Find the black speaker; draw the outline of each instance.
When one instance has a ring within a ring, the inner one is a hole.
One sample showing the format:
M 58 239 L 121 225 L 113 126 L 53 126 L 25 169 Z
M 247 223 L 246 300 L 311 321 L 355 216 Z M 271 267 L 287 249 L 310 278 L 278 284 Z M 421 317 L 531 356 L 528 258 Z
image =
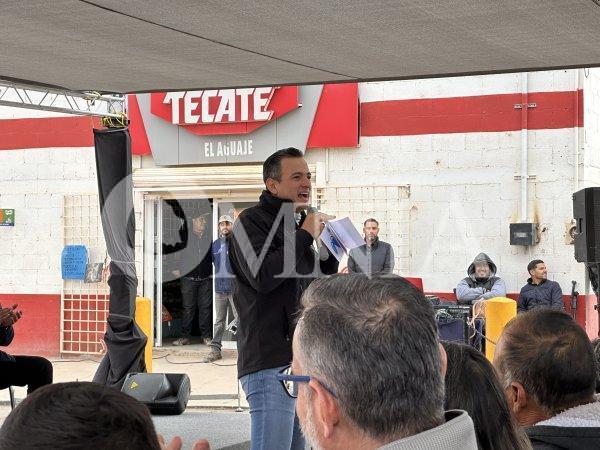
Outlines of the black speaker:
M 433 307 L 436 311 L 435 317 L 438 327 L 438 335 L 440 340 L 469 344 L 469 331 L 468 320 L 471 313 L 471 307 L 458 305 L 438 305 Z
M 187 405 L 190 396 L 191 388 L 190 380 L 187 374 L 136 373 L 130 373 L 126 377 L 121 390 L 134 398 L 147 405 L 151 413 L 157 415 L 177 415 L 183 413 Z
M 581 190 L 573 194 L 573 214 L 576 224 L 574 239 L 575 259 L 579 262 L 600 262 L 600 187 L 593 187 Z

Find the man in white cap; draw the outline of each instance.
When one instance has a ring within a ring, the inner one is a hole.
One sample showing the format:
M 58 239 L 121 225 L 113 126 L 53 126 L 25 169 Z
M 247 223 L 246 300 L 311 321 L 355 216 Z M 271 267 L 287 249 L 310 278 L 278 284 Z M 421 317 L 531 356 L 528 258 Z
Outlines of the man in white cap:
M 230 304 L 236 321 L 237 321 L 237 314 L 233 305 L 231 281 L 232 277 L 231 268 L 229 260 L 229 242 L 232 230 L 233 221 L 230 215 L 222 215 L 219 219 L 218 228 L 219 234 L 219 238 L 214 241 L 212 245 L 213 263 L 215 267 L 215 300 L 216 320 L 214 326 L 213 338 L 210 344 L 211 351 L 202 361 L 206 363 L 221 359 L 222 338 L 226 325 L 228 305 Z

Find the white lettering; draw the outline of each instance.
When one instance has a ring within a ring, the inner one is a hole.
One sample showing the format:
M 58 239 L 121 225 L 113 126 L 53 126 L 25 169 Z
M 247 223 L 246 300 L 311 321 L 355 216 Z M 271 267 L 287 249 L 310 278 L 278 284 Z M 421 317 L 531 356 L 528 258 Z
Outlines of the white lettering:
M 185 93 L 184 112 L 184 123 L 189 124 L 197 124 L 199 121 L 199 116 L 193 112 L 198 107 L 198 101 L 202 96 L 203 91 L 188 91 Z
M 249 120 L 249 97 L 254 93 L 254 88 L 246 88 L 242 89 L 237 89 L 236 92 L 240 97 L 240 121 L 245 122 Z
M 207 142 L 204 144 L 205 150 L 205 157 L 210 158 L 214 157 L 237 156 L 253 155 L 253 142 L 252 138 L 247 140 L 217 141 L 216 144 L 216 151 L 214 150 L 214 146 L 212 142 Z
M 185 92 L 171 92 L 167 93 L 163 101 L 164 105 L 165 104 L 171 103 L 172 111 L 172 124 L 179 124 L 180 116 L 179 118 L 180 112 L 180 99 L 184 97 Z
M 210 114 L 209 111 L 210 104 L 209 102 L 210 98 L 216 97 L 219 91 L 216 90 L 208 90 L 203 93 L 202 99 L 202 106 L 201 110 L 202 118 L 201 116 L 202 123 L 214 123 L 214 114 Z
M 220 90 L 219 95 L 221 99 L 215 118 L 215 122 L 222 122 L 224 114 L 228 116 L 228 122 L 235 122 L 236 118 L 236 101 L 235 90 L 228 89 L 230 90 Z
M 265 110 L 270 101 L 272 95 L 275 89 L 267 87 L 262 88 L 256 88 L 253 99 L 254 101 L 254 111 L 253 109 L 254 120 L 258 121 L 262 121 L 269 120 L 274 112 Z M 263 96 L 268 95 L 268 98 Z

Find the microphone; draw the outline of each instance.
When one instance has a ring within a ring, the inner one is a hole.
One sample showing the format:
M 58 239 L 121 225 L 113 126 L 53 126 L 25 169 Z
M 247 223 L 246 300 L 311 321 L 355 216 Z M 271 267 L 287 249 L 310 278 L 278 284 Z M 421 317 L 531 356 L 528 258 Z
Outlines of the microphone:
M 324 246 L 322 241 L 319 237 L 315 239 L 315 245 L 320 261 L 324 261 L 328 259 L 330 255 L 328 250 L 326 246 Z M 315 214 L 319 212 L 317 208 L 313 206 L 307 206 L 307 214 Z M 323 225 L 326 222 L 322 222 Z

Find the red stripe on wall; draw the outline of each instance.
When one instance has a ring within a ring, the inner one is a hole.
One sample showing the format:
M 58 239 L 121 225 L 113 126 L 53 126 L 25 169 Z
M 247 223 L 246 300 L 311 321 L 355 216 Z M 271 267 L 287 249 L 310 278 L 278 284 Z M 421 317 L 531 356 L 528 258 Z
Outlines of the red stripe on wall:
M 14 325 L 15 335 L 13 342 L 7 347 L 1 349 L 12 354 L 22 354 L 53 357 L 60 355 L 60 304 L 61 298 L 60 294 L 0 294 L 0 302 L 4 308 L 18 303 L 18 309 L 23 311 L 23 317 Z
M 521 129 L 521 110 L 514 107 L 521 102 L 521 93 L 446 98 L 416 99 L 361 103 L 361 136 L 391 136 L 454 133 L 515 131 Z M 583 90 L 574 91 L 529 93 L 527 96 L 529 104 L 535 103 L 535 107 L 528 108 L 528 129 L 553 129 L 579 127 L 583 126 Z
M 88 116 L 75 116 L 71 117 L 41 118 L 16 119 L 0 120 L 0 150 L 24 149 L 29 148 L 68 147 L 90 147 L 94 145 L 92 129 L 100 124 L 98 120 Z

